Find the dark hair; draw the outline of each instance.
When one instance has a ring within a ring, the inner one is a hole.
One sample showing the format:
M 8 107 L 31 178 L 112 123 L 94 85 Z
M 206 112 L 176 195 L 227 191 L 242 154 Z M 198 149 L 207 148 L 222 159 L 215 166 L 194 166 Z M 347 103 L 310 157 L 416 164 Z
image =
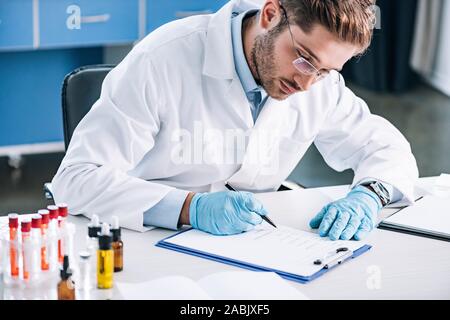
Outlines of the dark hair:
M 299 26 L 305 33 L 309 33 L 316 23 L 324 27 L 333 34 L 337 36 L 340 40 L 354 44 L 361 48 L 360 53 L 363 53 L 369 46 L 371 42 L 375 23 L 375 0 L 282 0 L 281 3 L 287 12 L 289 20 Z

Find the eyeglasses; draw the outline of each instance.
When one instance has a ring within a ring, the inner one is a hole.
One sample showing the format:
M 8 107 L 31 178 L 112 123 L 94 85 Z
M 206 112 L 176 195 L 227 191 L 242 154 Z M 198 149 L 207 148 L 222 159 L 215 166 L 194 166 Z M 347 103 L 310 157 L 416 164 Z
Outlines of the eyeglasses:
M 292 44 L 298 58 L 292 62 L 295 68 L 301 73 L 309 76 L 314 75 L 314 83 L 322 80 L 329 75 L 329 71 L 320 71 L 313 65 L 309 62 L 307 58 L 303 56 L 295 46 L 294 39 L 290 26 L 290 25 L 286 11 L 280 2 L 280 7 L 283 11 L 291 38 Z

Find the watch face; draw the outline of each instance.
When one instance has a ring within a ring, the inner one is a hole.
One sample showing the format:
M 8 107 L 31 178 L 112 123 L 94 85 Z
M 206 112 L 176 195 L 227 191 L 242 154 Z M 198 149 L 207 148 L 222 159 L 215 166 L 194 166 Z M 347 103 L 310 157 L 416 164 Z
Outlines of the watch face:
M 388 192 L 384 186 L 380 183 L 378 182 L 374 182 L 376 183 L 371 184 L 371 186 L 380 198 L 383 204 L 383 205 L 387 205 L 390 201 L 390 196 Z

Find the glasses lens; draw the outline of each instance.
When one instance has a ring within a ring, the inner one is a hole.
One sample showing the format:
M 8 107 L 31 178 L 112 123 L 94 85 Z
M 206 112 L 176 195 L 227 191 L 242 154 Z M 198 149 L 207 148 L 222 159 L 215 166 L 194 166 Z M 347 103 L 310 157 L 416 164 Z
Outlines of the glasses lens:
M 307 75 L 311 75 L 316 74 L 318 73 L 317 69 L 305 59 L 301 57 L 293 61 L 294 66 L 302 73 Z
M 302 73 L 306 75 L 315 75 L 315 82 L 321 81 L 329 75 L 329 71 L 320 72 L 309 62 L 305 59 L 301 57 L 293 61 L 293 64 L 296 68 L 298 70 Z

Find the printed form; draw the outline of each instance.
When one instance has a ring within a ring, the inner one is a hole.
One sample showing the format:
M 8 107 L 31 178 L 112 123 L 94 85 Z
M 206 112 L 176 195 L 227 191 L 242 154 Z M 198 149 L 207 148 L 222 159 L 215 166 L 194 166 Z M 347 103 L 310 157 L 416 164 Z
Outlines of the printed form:
M 313 275 L 322 269 L 329 259 L 335 259 L 337 249 L 344 248 L 355 251 L 366 244 L 354 241 L 332 241 L 327 238 L 322 238 L 318 234 L 294 229 L 281 225 L 277 229 L 265 224 L 251 231 L 237 235 L 229 236 L 216 236 L 193 229 L 183 232 L 165 240 L 164 242 L 208 254 L 265 268 L 307 277 Z M 321 259 L 324 263 L 315 266 L 314 261 Z

